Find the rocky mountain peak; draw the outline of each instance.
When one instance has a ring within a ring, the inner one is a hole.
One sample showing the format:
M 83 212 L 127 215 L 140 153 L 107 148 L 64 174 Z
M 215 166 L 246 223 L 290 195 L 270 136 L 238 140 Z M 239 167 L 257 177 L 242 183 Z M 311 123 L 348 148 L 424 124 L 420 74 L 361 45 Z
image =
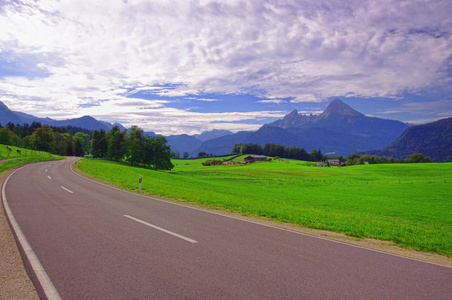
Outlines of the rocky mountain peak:
M 353 109 L 342 101 L 336 98 L 330 103 L 323 113 L 319 116 L 318 120 L 322 120 L 334 115 L 347 116 L 357 116 L 364 115 L 359 112 Z

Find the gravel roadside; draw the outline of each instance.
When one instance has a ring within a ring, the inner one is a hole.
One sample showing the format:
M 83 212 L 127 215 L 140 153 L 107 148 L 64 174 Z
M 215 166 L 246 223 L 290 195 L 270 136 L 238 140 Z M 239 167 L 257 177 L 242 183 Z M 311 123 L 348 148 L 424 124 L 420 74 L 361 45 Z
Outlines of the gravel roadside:
M 24 268 L 24 265 L 8 222 L 6 216 L 2 202 L 0 214 L 0 299 L 39 299 L 38 295 L 31 281 Z M 0 186 L 2 186 L 7 177 L 12 173 L 12 170 L 0 174 Z

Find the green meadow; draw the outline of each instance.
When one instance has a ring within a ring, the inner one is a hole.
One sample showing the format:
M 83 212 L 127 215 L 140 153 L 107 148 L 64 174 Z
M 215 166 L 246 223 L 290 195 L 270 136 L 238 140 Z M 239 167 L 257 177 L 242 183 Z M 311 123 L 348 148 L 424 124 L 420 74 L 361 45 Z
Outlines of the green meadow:
M 0 144 L 0 160 L 5 161 L 2 163 L 0 163 L 0 173 L 23 164 L 34 162 L 42 161 L 57 160 L 63 159 L 63 157 L 56 155 L 50 154 L 46 152 L 32 150 L 13 146 L 9 146 L 13 151 L 7 151 L 7 145 Z M 21 152 L 20 154 L 17 152 L 18 148 Z
M 398 164 L 363 165 L 325 168 L 315 167 L 305 162 L 285 159 L 242 165 L 218 166 L 201 166 L 206 159 L 186 160 L 172 160 L 175 167 L 172 171 L 155 171 L 104 160 L 92 160 L 84 159 L 77 164 L 80 170 L 97 178 L 129 190 L 138 191 L 138 176 L 143 175 L 142 192 L 148 194 L 196 204 L 202 206 L 266 218 L 277 221 L 290 223 L 305 227 L 334 231 L 360 238 L 365 237 L 391 241 L 405 248 L 438 253 L 452 258 L 452 163 Z

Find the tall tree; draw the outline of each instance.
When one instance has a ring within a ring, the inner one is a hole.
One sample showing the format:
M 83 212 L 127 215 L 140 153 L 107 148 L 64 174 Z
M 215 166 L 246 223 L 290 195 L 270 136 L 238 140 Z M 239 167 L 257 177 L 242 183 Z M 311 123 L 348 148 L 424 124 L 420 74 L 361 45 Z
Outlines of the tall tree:
M 107 156 L 108 146 L 105 130 L 101 129 L 97 130 L 94 130 L 93 134 L 92 145 L 92 150 L 91 152 L 94 158 L 103 158 Z
M 52 128 L 47 125 L 44 125 L 43 127 L 36 129 L 34 133 L 32 135 L 31 141 L 32 145 L 35 150 L 44 151 L 52 153 L 55 153 L 56 149 L 56 141 Z
M 174 166 L 171 161 L 171 150 L 169 145 L 167 145 L 167 141 L 165 137 L 161 136 L 156 136 L 158 137 L 153 137 L 151 138 L 155 141 L 153 142 L 154 148 L 154 166 L 153 166 L 155 170 L 170 170 L 175 167 Z
M 91 138 L 89 134 L 82 132 L 78 132 L 74 134 L 74 138 L 76 142 L 76 143 L 79 142 L 81 147 L 81 156 L 83 156 L 88 153 L 89 153 L 91 146 Z M 76 149 L 77 147 L 77 145 L 76 144 Z M 77 153 L 76 156 L 78 156 Z
M 56 151 L 58 155 L 66 156 L 66 153 L 68 145 L 67 137 L 64 135 L 58 132 L 54 132 L 54 135 L 56 139 L 57 150 Z
M 144 137 L 143 130 L 137 126 L 132 126 L 130 131 L 127 135 L 126 139 L 127 151 L 127 159 L 132 165 L 136 165 L 143 162 L 144 144 Z
M 123 159 L 126 153 L 125 142 L 125 133 L 120 131 L 118 126 L 114 126 L 107 134 L 108 149 L 107 156 L 109 159 L 114 160 L 119 160 Z
M 66 155 L 69 156 L 74 156 L 75 152 L 75 141 L 73 136 L 72 133 L 65 133 L 63 134 L 66 138 L 68 143 L 67 142 Z
M 74 155 L 78 157 L 83 157 L 84 155 L 84 153 L 82 145 L 80 140 L 76 139 L 75 142 L 75 153 Z

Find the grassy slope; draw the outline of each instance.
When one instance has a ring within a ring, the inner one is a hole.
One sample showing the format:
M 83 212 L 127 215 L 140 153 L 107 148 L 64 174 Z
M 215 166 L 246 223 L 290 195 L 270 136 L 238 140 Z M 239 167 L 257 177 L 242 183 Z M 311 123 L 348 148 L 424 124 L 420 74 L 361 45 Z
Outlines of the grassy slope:
M 8 156 L 8 152 L 6 149 L 7 145 L 0 144 L 0 160 L 10 160 L 0 164 L 0 173 L 5 171 L 9 169 L 20 165 L 32 162 L 43 161 L 56 160 L 63 159 L 62 157 L 45 152 L 37 151 L 33 151 L 28 149 L 12 146 L 10 146 L 12 150 Z M 17 153 L 17 149 L 21 150 L 22 155 Z
M 143 189 L 145 193 L 196 203 L 205 206 L 239 212 L 245 214 L 260 216 L 313 228 L 326 229 L 360 237 L 368 237 L 392 241 L 404 247 L 444 254 L 452 258 L 452 164 L 406 164 L 366 165 L 341 168 L 318 168 L 305 166 L 303 162 L 288 160 L 246 165 L 205 167 L 200 165 L 205 159 L 198 160 L 174 160 L 175 168 L 168 172 L 157 172 L 106 161 L 84 160 L 79 163 L 79 168 L 83 171 L 127 189 L 138 190 L 138 176 L 143 174 Z

